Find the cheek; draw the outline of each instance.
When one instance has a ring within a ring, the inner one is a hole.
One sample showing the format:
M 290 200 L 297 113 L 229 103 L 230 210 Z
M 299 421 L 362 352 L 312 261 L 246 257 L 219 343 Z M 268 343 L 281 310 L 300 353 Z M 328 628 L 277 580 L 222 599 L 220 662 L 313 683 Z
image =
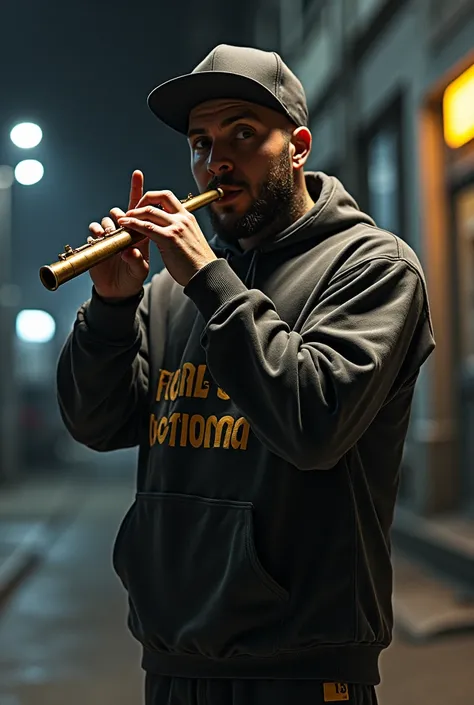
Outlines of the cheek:
M 240 157 L 239 161 L 245 171 L 255 176 L 257 180 L 266 173 L 269 164 L 274 157 L 275 147 L 269 140 L 265 140 L 256 145 L 249 145 L 249 149 L 241 152 L 243 153 L 238 156 Z
M 266 177 L 268 169 L 268 157 L 265 153 L 259 152 L 246 159 L 243 159 L 241 163 L 242 167 L 239 171 L 242 176 L 243 180 L 252 185 L 253 189 L 258 189 L 261 183 Z
M 204 186 L 208 184 L 209 178 L 209 174 L 206 167 L 204 160 L 198 160 L 192 157 L 191 158 L 191 171 L 195 181 L 199 186 Z

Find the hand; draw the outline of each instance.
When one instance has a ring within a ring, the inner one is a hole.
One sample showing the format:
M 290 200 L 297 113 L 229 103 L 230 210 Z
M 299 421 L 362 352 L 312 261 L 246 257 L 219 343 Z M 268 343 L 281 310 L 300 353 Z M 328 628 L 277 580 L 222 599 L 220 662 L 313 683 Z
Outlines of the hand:
M 104 298 L 117 300 L 131 297 L 136 295 L 141 291 L 144 282 L 149 272 L 149 240 L 145 237 L 144 240 L 101 263 L 93 267 L 89 270 L 96 292 Z M 89 229 L 94 237 L 100 236 L 106 231 L 112 231 L 119 227 L 116 223 L 119 218 L 124 215 L 123 211 L 117 207 L 110 210 L 110 217 L 104 217 L 100 223 L 94 222 L 90 224 Z M 129 209 L 134 208 L 139 202 L 143 194 L 144 177 L 142 172 L 137 170 L 132 173 L 129 202 Z
M 177 283 L 185 287 L 194 274 L 207 264 L 217 259 L 200 228 L 198 223 L 193 214 L 189 212 L 174 194 L 168 191 L 147 192 L 140 200 L 135 207 L 129 209 L 125 216 L 119 216 L 117 219 L 120 226 L 130 228 L 156 243 L 166 267 Z

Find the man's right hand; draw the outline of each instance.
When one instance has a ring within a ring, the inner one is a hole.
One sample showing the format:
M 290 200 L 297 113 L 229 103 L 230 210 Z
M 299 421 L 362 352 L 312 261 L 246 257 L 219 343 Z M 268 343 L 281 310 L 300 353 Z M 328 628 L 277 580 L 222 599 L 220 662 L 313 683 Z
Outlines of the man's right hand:
M 96 291 L 103 298 L 116 300 L 128 298 L 137 295 L 141 290 L 149 272 L 149 239 L 145 238 L 144 240 L 101 263 L 91 268 L 89 272 Z M 111 231 L 117 229 L 116 219 L 124 213 L 120 208 L 113 208 L 110 212 L 110 217 L 104 217 L 100 224 L 96 222 L 91 223 L 89 227 L 91 234 L 95 237 L 102 235 L 106 231 Z M 135 170 L 132 175 L 128 210 L 135 208 L 143 195 L 144 177 L 141 171 Z

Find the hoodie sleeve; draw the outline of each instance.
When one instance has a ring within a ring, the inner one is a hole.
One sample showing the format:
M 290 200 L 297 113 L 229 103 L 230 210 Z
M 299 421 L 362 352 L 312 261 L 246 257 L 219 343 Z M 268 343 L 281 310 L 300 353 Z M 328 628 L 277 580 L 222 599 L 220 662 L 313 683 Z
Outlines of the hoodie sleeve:
M 434 347 L 423 283 L 418 272 L 405 260 L 379 257 L 338 273 L 305 321 L 300 333 L 291 330 L 279 316 L 272 301 L 260 291 L 246 288 L 223 259 L 212 262 L 195 275 L 184 290 L 195 303 L 207 322 L 201 341 L 206 351 L 209 369 L 215 380 L 227 393 L 248 420 L 256 436 L 272 451 L 301 469 L 327 469 L 332 467 L 357 441 L 369 426 L 385 401 L 406 360 L 412 339 L 422 327 L 425 332 L 417 351 L 418 359 L 412 361 L 415 373 Z
M 57 370 L 57 392 L 59 407 L 64 423 L 75 440 L 97 451 L 109 451 L 138 445 L 143 418 L 144 403 L 148 392 L 148 355 L 147 330 L 150 284 L 146 284 L 141 295 L 117 304 L 106 303 L 93 291 L 91 299 L 80 308 L 73 328 L 60 354 Z

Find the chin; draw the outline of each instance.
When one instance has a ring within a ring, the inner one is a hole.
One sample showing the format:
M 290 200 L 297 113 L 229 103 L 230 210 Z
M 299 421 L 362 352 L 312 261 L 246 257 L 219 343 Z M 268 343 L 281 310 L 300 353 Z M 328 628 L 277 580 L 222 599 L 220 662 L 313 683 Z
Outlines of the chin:
M 228 206 L 224 208 L 219 212 L 215 214 L 218 222 L 228 225 L 238 221 L 245 213 L 245 211 L 240 212 L 232 206 Z

